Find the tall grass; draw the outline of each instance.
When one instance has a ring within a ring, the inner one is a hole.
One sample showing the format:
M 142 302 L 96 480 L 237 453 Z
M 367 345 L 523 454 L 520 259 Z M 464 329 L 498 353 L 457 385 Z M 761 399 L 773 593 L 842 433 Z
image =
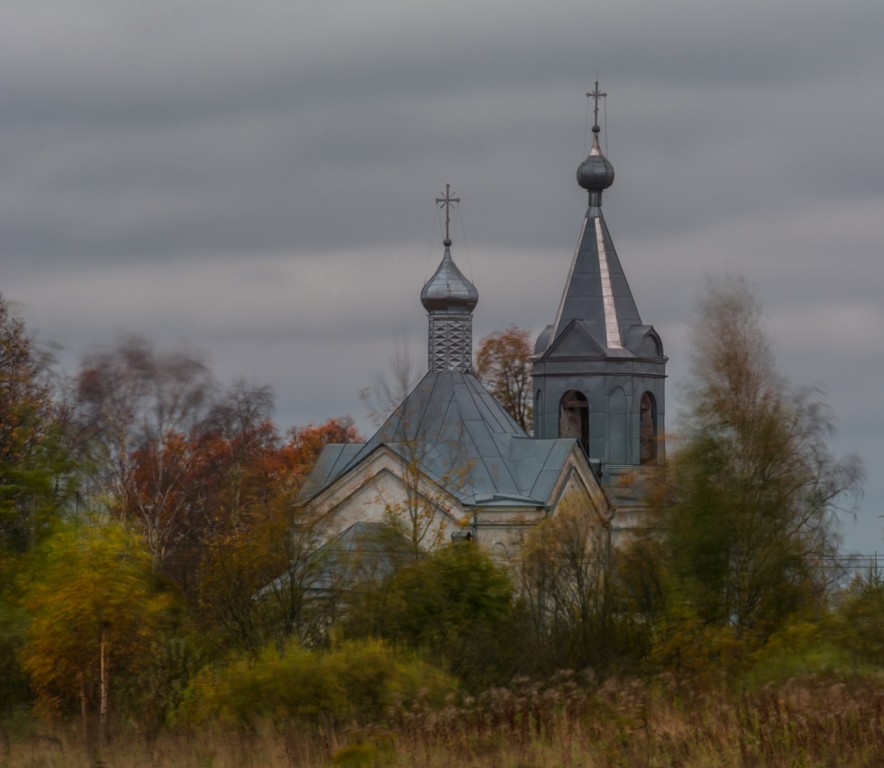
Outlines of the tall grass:
M 136 767 L 212 768 L 374 766 L 437 768 L 504 768 L 613 767 L 749 768 L 773 766 L 884 768 L 884 677 L 805 676 L 757 690 L 737 693 L 691 687 L 666 676 L 648 683 L 636 680 L 608 681 L 599 687 L 564 673 L 543 685 L 523 679 L 506 688 L 490 690 L 477 697 L 452 697 L 442 707 L 427 703 L 393 704 L 382 723 L 333 727 L 268 718 L 246 730 L 224 730 L 217 726 L 164 734 L 151 742 L 122 734 L 99 751 L 84 749 L 74 725 L 25 722 L 7 726 L 4 738 L 0 735 L 0 765 L 48 768 Z

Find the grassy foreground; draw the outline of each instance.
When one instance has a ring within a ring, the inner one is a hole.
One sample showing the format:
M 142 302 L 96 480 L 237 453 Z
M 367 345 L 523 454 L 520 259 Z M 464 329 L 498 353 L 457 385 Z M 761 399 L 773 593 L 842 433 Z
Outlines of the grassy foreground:
M 75 725 L 29 722 L 7 725 L 0 735 L 0 767 L 83 768 L 90 766 L 204 768 L 379 766 L 546 768 L 562 766 L 674 766 L 696 768 L 776 766 L 884 768 L 884 678 L 813 677 L 789 680 L 777 686 L 738 695 L 686 689 L 665 678 L 650 685 L 637 681 L 610 681 L 594 691 L 564 676 L 543 687 L 524 681 L 511 687 L 452 702 L 440 709 L 418 706 L 391 712 L 384 726 L 327 726 L 267 720 L 246 727 L 220 724 L 194 731 L 162 734 L 150 743 L 139 737 L 119 735 L 99 751 L 85 749 Z

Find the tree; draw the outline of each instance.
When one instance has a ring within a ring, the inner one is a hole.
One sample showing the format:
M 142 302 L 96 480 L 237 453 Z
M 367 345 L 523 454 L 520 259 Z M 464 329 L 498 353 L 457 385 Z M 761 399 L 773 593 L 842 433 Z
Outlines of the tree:
M 202 421 L 210 405 L 213 383 L 207 367 L 197 356 L 185 352 L 159 353 L 143 338 L 131 337 L 110 350 L 93 354 L 85 359 L 78 378 L 78 423 L 86 438 L 91 469 L 87 495 L 117 516 L 135 522 L 143 533 L 153 557 L 155 568 L 160 568 L 187 536 L 192 522 L 185 482 L 192 470 Z
M 440 442 L 430 441 L 420 432 L 423 414 L 409 407 L 408 398 L 414 387 L 413 367 L 404 337 L 390 358 L 388 375 L 378 374 L 373 386 L 362 389 L 360 397 L 369 409 L 370 418 L 379 428 L 396 412 L 398 421 L 394 429 L 396 446 L 401 465 L 402 497 L 395 499 L 383 498 L 386 522 L 401 528 L 412 543 L 414 553 L 432 549 L 445 542 L 448 531 L 448 510 L 450 495 L 463 486 L 469 476 L 470 462 L 465 454 L 462 433 Z M 425 470 L 431 462 L 439 471 L 432 479 Z
M 367 408 L 370 421 L 379 428 L 405 399 L 417 381 L 405 333 L 397 343 L 389 360 L 389 371 L 378 373 L 372 385 L 360 390 L 359 397 Z
M 349 418 L 333 418 L 318 426 L 309 425 L 291 430 L 285 445 L 261 439 L 253 449 L 246 452 L 240 464 L 222 464 L 216 483 L 228 498 L 239 497 L 237 514 L 220 518 L 205 542 L 205 552 L 198 570 L 198 601 L 201 621 L 224 644 L 244 648 L 255 653 L 269 640 L 280 642 L 296 631 L 302 640 L 315 639 L 316 633 L 305 620 L 306 590 L 318 567 L 313 555 L 323 539 L 326 521 L 308 518 L 294 500 L 325 444 L 359 441 L 360 435 Z M 217 434 L 227 448 L 216 447 L 212 454 L 235 455 L 237 443 Z M 242 436 L 250 430 L 238 430 Z
M 489 335 L 481 341 L 475 360 L 475 373 L 484 386 L 493 394 L 518 424 L 527 432 L 531 429 L 533 414 L 531 369 L 530 362 L 532 351 L 527 331 L 512 325 L 503 330 Z
M 396 644 L 423 651 L 446 665 L 447 670 L 470 683 L 485 682 L 502 654 L 496 644 L 506 633 L 501 631 L 510 618 L 513 605 L 513 587 L 507 571 L 474 545 L 467 542 L 459 542 L 438 549 L 423 557 L 406 562 L 381 584 L 366 593 L 357 593 L 348 614 L 349 630 L 356 634 L 377 635 Z
M 840 460 L 833 458 L 826 443 L 832 431 L 832 420 L 817 392 L 790 387 L 776 371 L 770 346 L 761 325 L 760 305 L 741 278 L 711 281 L 706 295 L 700 300 L 692 333 L 694 348 L 685 435 L 672 469 L 676 497 L 664 512 L 666 547 L 687 610 L 707 626 L 732 627 L 739 636 L 750 630 L 763 639 L 790 614 L 819 600 L 826 586 L 822 564 L 838 543 L 833 525 L 843 503 L 857 499 L 863 470 L 855 456 Z
M 198 573 L 198 619 L 217 645 L 223 648 L 236 648 L 256 653 L 267 643 L 273 641 L 282 644 L 288 636 L 299 629 L 305 602 L 305 590 L 311 568 L 311 556 L 320 543 L 321 525 L 297 525 L 291 514 L 277 508 L 264 509 L 263 515 L 236 529 L 219 532 L 209 540 Z
M 70 495 L 73 466 L 66 444 L 66 413 L 54 393 L 45 359 L 38 354 L 21 321 L 13 316 L 6 302 L 0 294 L 0 573 L 6 557 L 26 552 L 47 532 L 56 512 Z
M 268 386 L 250 385 L 238 380 L 222 397 L 211 404 L 205 417 L 196 427 L 193 469 L 186 481 L 190 487 L 189 494 L 195 516 L 202 520 L 203 532 L 227 531 L 247 522 L 256 510 L 266 505 L 276 482 L 284 480 L 275 459 L 279 451 L 279 436 L 271 418 L 274 406 L 272 390 Z
M 884 575 L 874 561 L 864 574 L 857 574 L 843 596 L 835 614 L 836 639 L 851 655 L 855 663 L 865 663 L 884 668 Z
M 90 740 L 90 723 L 97 714 L 100 742 L 106 736 L 115 681 L 131 673 L 148 658 L 148 650 L 171 606 L 171 599 L 151 574 L 151 558 L 141 539 L 120 523 L 96 517 L 66 523 L 41 546 L 23 579 L 24 593 L 23 604 L 31 619 L 21 657 L 41 706 L 50 711 L 70 711 L 79 706 L 86 740 Z
M 361 442 L 362 438 L 350 417 L 332 417 L 318 427 L 311 424 L 302 427 L 293 427 L 288 434 L 288 440 L 280 455 L 286 466 L 293 485 L 292 491 L 296 495 L 312 470 L 323 448 L 328 444 L 336 444 Z
M 636 648 L 645 642 L 640 626 L 629 613 L 616 613 L 611 601 L 608 532 L 599 522 L 595 512 L 565 499 L 555 514 L 535 526 L 524 538 L 518 570 L 521 602 L 526 611 L 537 648 L 542 649 L 536 654 L 535 673 L 548 673 L 554 670 L 591 668 L 598 673 L 605 673 L 616 658 L 626 659 L 635 655 Z

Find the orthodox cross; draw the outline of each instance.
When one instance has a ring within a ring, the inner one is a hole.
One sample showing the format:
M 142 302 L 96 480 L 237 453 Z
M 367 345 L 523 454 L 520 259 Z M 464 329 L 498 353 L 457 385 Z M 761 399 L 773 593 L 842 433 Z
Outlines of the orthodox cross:
M 594 125 L 598 126 L 598 103 L 600 98 L 606 98 L 607 93 L 599 91 L 599 83 L 597 79 L 594 84 L 594 91 L 586 93 L 586 97 L 594 99 Z
M 445 222 L 446 230 L 445 239 L 450 240 L 449 234 L 450 214 L 450 208 L 452 203 L 460 203 L 460 197 L 451 197 L 450 192 L 450 185 L 446 184 L 445 196 L 441 198 L 436 198 L 435 202 L 438 204 L 440 208 L 444 206 L 446 210 L 446 217 Z

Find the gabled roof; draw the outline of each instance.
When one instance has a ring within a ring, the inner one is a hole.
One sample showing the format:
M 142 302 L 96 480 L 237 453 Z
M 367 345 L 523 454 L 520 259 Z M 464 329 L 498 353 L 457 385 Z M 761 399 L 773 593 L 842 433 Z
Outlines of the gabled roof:
M 574 438 L 534 439 L 528 436 L 472 374 L 453 371 L 430 371 L 418 384 L 369 441 L 359 444 L 326 446 L 299 496 L 299 502 L 305 502 L 316 496 L 345 474 L 356 468 L 377 450 L 385 447 L 456 497 L 465 506 L 545 506 L 576 444 Z

